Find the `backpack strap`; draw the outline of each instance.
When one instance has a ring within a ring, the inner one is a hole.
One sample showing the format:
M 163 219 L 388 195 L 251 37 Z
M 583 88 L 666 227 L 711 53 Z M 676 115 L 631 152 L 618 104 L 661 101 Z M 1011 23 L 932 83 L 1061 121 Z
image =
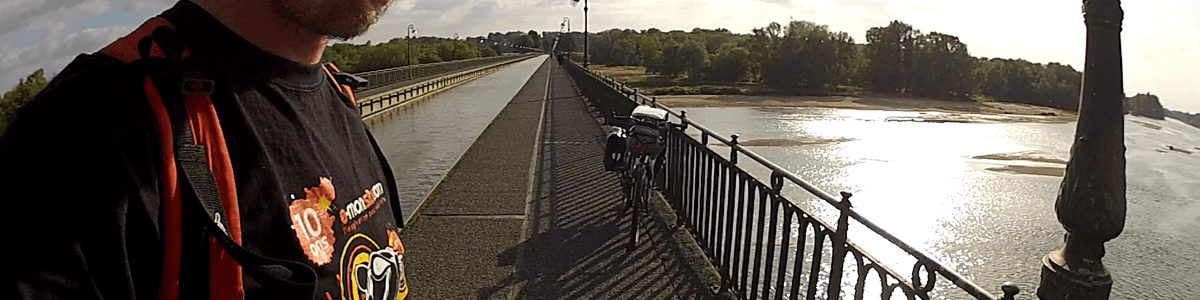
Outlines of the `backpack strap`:
M 352 74 L 342 72 L 331 62 L 327 62 L 322 65 L 323 69 L 336 89 L 344 96 L 348 106 L 352 108 L 357 108 L 356 98 L 353 92 L 355 90 L 367 86 L 368 82 L 366 79 Z
M 130 34 L 121 38 L 100 50 L 99 53 L 115 59 L 127 65 L 140 67 L 135 79 L 145 91 L 149 103 L 153 111 L 158 130 L 162 160 L 162 186 L 160 191 L 161 201 L 161 230 L 163 249 L 162 269 L 158 299 L 179 299 L 179 281 L 181 265 L 182 241 L 182 212 L 181 193 L 178 183 L 178 173 L 176 169 L 173 133 L 170 120 L 154 82 L 147 73 L 149 60 L 142 60 L 141 52 L 146 52 L 151 57 L 166 58 L 162 50 L 152 43 L 146 43 L 146 47 L 141 46 L 156 28 L 170 25 L 163 17 L 156 17 L 146 21 Z
M 184 213 L 203 215 L 205 232 L 213 238 L 208 244 L 209 262 L 209 297 L 215 299 L 244 299 L 242 276 L 243 267 L 262 286 L 297 293 L 287 298 L 310 297 L 315 291 L 316 272 L 302 263 L 273 259 L 253 254 L 241 246 L 240 216 L 232 165 L 211 97 L 216 85 L 201 75 L 201 66 L 190 54 L 166 18 L 156 17 L 147 21 L 132 33 L 102 49 L 99 53 L 112 57 L 147 74 L 137 79 L 145 91 L 158 125 L 163 161 L 162 209 L 163 213 L 163 269 L 159 292 L 159 299 L 179 299 L 179 287 Z
M 398 190 L 396 186 L 396 181 L 392 170 L 376 140 L 369 130 L 364 130 L 381 165 L 385 176 L 387 192 L 391 194 L 396 200 L 390 202 L 393 215 L 397 220 L 397 228 L 402 230 L 405 226 L 404 215 L 398 196 Z M 353 90 L 364 87 L 368 84 L 367 80 L 352 74 L 341 72 L 338 69 L 331 61 L 323 65 L 324 70 L 331 80 L 333 84 L 343 96 L 349 99 L 348 106 L 355 108 L 357 107 Z
M 353 90 L 362 88 L 368 85 L 368 80 L 355 75 L 342 72 L 331 62 L 323 63 L 323 68 L 333 84 L 343 96 L 349 99 L 348 106 L 355 109 L 357 106 Z M 366 134 L 379 161 L 383 169 L 387 190 L 396 200 L 390 202 L 393 215 L 397 220 L 397 228 L 402 230 L 405 226 L 403 210 L 400 204 L 398 190 L 396 186 L 396 181 L 392 170 L 376 140 L 369 130 L 365 130 Z

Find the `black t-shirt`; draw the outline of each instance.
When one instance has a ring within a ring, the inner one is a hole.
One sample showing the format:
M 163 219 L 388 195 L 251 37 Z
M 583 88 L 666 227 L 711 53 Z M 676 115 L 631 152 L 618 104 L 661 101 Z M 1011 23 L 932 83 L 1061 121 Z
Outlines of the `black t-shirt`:
M 242 246 L 254 253 L 273 258 L 307 263 L 318 273 L 317 299 L 394 299 L 403 283 L 403 250 L 398 238 L 401 219 L 391 207 L 397 196 L 384 174 L 385 163 L 377 156 L 356 108 L 350 108 L 320 66 L 298 63 L 267 53 L 237 36 L 200 7 L 183 0 L 161 15 L 171 22 L 217 85 L 211 100 L 220 120 L 234 172 L 242 227 Z M 12 275 L 18 298 L 125 299 L 156 298 L 163 260 L 161 220 L 162 159 L 154 115 L 133 70 L 112 58 L 96 54 L 79 56 L 54 78 L 47 89 L 17 111 L 0 137 L 0 195 L 4 195 L 4 254 L 13 264 L 4 272 Z M 190 298 L 207 291 L 207 260 L 195 221 L 186 219 L 181 298 Z M 247 298 L 276 298 L 280 291 L 265 290 L 251 277 L 244 278 Z

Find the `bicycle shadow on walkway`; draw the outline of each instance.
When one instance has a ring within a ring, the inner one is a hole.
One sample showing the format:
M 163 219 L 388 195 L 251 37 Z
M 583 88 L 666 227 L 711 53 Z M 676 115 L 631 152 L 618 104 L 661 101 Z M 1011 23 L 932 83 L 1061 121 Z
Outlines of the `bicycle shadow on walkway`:
M 648 219 L 642 221 L 642 239 L 632 252 L 628 250 L 630 213 L 624 209 L 624 197 L 617 175 L 603 169 L 603 134 L 578 97 L 555 97 L 545 121 L 537 199 L 530 205 L 529 240 L 498 255 L 500 265 L 516 265 L 516 273 L 493 286 L 479 290 L 478 295 L 481 299 L 508 296 L 512 298 L 546 299 L 697 299 L 697 280 L 688 270 L 667 225 Z M 510 290 L 513 295 L 496 295 L 503 290 Z

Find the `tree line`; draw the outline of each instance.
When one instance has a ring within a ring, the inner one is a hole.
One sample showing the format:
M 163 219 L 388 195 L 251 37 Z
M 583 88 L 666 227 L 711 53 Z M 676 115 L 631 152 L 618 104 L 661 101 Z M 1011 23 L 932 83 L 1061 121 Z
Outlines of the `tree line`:
M 323 57 L 336 65 L 343 71 L 352 73 L 370 71 L 400 66 L 496 56 L 498 52 L 494 48 L 467 41 L 429 37 L 413 38 L 410 45 L 408 40 L 404 38 L 396 38 L 384 43 L 373 44 L 369 41 L 363 44 L 337 43 L 326 47 Z
M 612 29 L 593 35 L 589 51 L 591 60 L 598 64 L 625 66 L 644 66 L 648 72 L 686 81 L 730 83 L 756 83 L 775 89 L 804 93 L 848 91 L 862 89 L 876 92 L 946 99 L 971 99 L 983 96 L 999 101 L 1025 103 L 1073 110 L 1077 110 L 1082 73 L 1069 66 L 1057 63 L 1041 64 L 1019 59 L 979 58 L 971 55 L 966 44 L 956 36 L 937 32 L 924 33 L 899 20 L 867 30 L 865 43 L 856 43 L 848 33 L 830 30 L 828 26 L 806 21 L 792 20 L 785 25 L 773 22 L 748 34 L 735 34 L 726 29 L 694 29 L 689 32 L 679 30 L 666 32 L 653 28 L 644 30 Z
M 495 32 L 489 33 L 487 37 L 480 37 L 476 38 L 489 42 L 504 43 L 519 46 L 533 48 L 538 48 L 542 47 L 543 39 L 540 33 L 534 30 L 527 31 L 529 32 L 513 31 L 505 33 Z
M 521 52 L 507 45 L 539 48 L 542 44 L 542 37 L 535 31 L 531 30 L 527 32 L 514 31 L 506 33 L 491 33 L 486 37 L 472 37 L 461 39 L 455 38 L 451 39 L 434 37 L 394 38 L 384 43 L 373 44 L 369 41 L 363 44 L 337 43 L 326 47 L 323 58 L 333 62 L 343 71 L 352 73 L 379 70 L 393 67 L 496 56 L 505 53 Z

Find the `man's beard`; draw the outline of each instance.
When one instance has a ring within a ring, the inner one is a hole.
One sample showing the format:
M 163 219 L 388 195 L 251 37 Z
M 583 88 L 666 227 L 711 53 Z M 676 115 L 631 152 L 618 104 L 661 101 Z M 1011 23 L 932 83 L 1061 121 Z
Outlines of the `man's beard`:
M 356 37 L 362 34 L 373 24 L 377 21 L 392 1 L 388 0 L 348 0 L 340 1 L 282 0 L 274 0 L 275 5 L 287 19 L 312 32 L 338 39 L 344 40 Z

